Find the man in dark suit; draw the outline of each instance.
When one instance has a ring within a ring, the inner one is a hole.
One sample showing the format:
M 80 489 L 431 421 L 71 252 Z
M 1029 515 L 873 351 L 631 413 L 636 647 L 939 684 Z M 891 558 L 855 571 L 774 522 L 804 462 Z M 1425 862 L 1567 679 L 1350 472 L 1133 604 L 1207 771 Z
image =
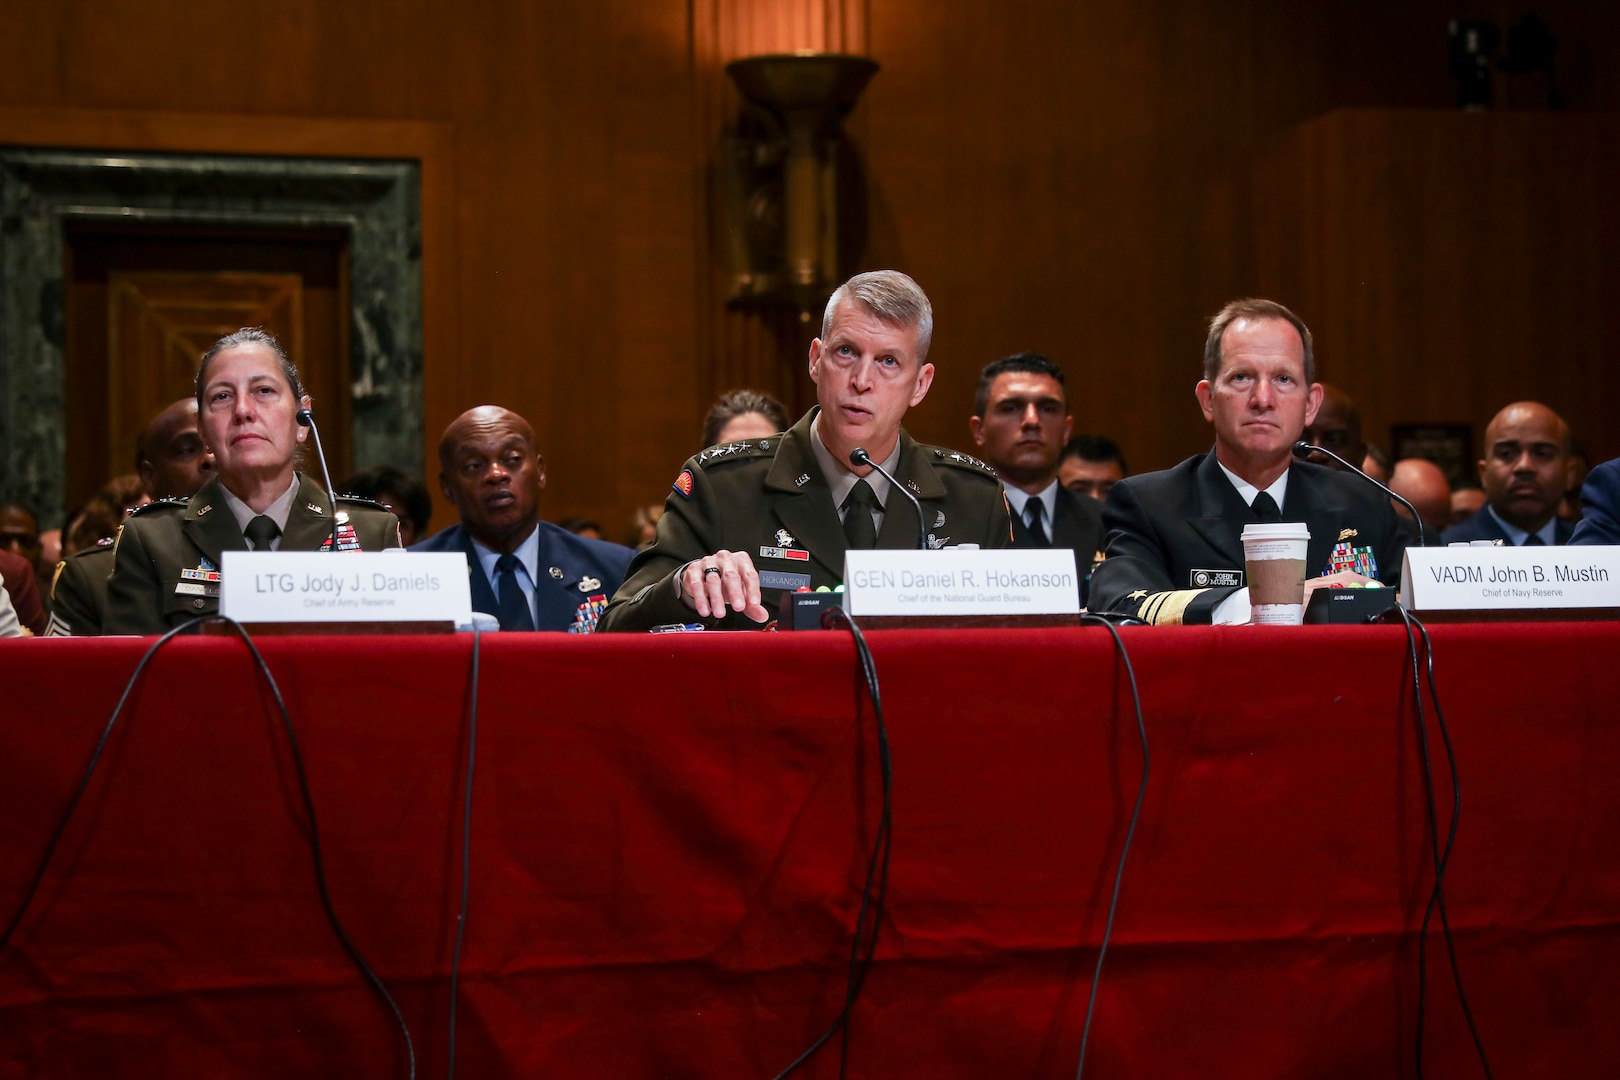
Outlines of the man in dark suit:
M 1249 614 L 1241 531 L 1248 522 L 1305 522 L 1310 532 L 1306 575 L 1306 591 L 1328 584 L 1376 579 L 1397 586 L 1406 542 L 1387 498 L 1361 478 L 1292 459 L 1293 446 L 1316 415 L 1321 401 L 1309 329 L 1284 306 L 1265 300 L 1240 300 L 1227 305 L 1211 322 L 1204 355 L 1204 378 L 1195 387 L 1200 408 L 1215 430 L 1215 448 L 1166 471 L 1134 476 L 1116 483 L 1102 512 L 1108 533 L 1107 558 L 1092 576 L 1091 608 L 1129 613 L 1155 624 L 1247 622 Z
M 1475 515 L 1443 532 L 1444 544 L 1496 539 L 1510 546 L 1564 545 L 1569 542 L 1574 526 L 1556 513 L 1571 480 L 1570 433 L 1566 422 L 1548 407 L 1537 402 L 1517 402 L 1502 409 L 1486 428 L 1485 457 L 1477 464 L 1487 502 Z
M 1103 534 L 1098 501 L 1072 492 L 1058 482 L 1063 450 L 1072 430 L 1062 369 L 1050 359 L 1037 353 L 1020 353 L 991 362 L 981 373 L 969 430 L 984 459 L 995 469 L 1005 485 L 1012 521 L 1014 547 L 1067 548 L 1074 552 L 1082 604 L 1093 564 L 1097 561 Z
M 634 552 L 620 545 L 577 536 L 537 517 L 539 494 L 545 483 L 544 459 L 535 451 L 533 429 L 522 416 L 498 406 L 482 406 L 466 411 L 446 428 L 439 446 L 441 491 L 456 507 L 462 521 L 411 547 L 411 551 L 462 552 L 467 558 L 473 610 L 496 616 L 503 630 L 592 632 L 609 598 L 620 585 Z
M 174 402 L 155 416 L 144 431 L 139 446 L 138 474 L 152 500 L 189 499 L 214 472 L 214 457 L 203 444 L 195 398 L 187 397 Z M 114 568 L 114 542 L 109 539 L 67 557 L 58 564 L 52 584 L 52 606 L 48 636 L 95 636 L 101 634 L 107 607 L 108 581 Z
M 1569 543 L 1573 545 L 1620 545 L 1620 457 L 1596 466 L 1587 475 L 1581 489 L 1581 500 L 1584 512 L 1582 519 L 1575 527 Z

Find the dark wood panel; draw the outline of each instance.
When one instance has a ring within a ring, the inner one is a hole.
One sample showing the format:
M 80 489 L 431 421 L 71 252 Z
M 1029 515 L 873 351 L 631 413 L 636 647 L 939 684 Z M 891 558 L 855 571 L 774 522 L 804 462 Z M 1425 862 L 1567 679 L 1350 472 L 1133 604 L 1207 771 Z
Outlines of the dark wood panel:
M 1369 435 L 1387 444 L 1390 424 L 1409 422 L 1467 422 L 1478 436 L 1499 407 L 1518 399 L 1542 400 L 1568 419 L 1580 441 L 1600 459 L 1620 452 L 1611 354 L 1620 341 L 1620 205 L 1613 196 L 1620 179 L 1620 121 L 1604 115 L 1480 114 L 1414 110 L 1345 110 L 1328 115 L 1287 134 L 1255 169 L 1256 200 L 1276 211 L 1258 218 L 1262 288 L 1294 297 L 1316 333 L 1323 377 L 1357 397 Z

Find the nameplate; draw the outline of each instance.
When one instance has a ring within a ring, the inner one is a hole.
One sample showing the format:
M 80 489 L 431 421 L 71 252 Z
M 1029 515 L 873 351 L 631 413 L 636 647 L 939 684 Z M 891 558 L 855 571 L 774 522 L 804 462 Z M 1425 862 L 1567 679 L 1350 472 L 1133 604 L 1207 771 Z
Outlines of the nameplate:
M 1620 608 L 1620 547 L 1516 547 L 1474 546 L 1406 549 L 1400 594 L 1401 604 L 1413 611 L 1440 610 L 1511 611 L 1525 609 L 1589 608 Z
M 844 563 L 845 609 L 853 616 L 918 616 L 1078 614 L 1079 586 L 1073 552 L 1067 549 L 849 550 Z
M 336 556 L 329 552 L 223 552 L 221 556 L 220 613 L 242 623 L 469 622 L 471 609 L 467 559 L 460 553 L 376 553 L 346 552 Z

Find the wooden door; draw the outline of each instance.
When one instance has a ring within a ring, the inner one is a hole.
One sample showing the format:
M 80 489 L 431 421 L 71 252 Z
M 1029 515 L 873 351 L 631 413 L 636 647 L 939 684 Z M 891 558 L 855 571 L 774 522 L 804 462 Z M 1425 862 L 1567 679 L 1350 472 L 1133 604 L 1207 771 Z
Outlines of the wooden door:
M 172 226 L 69 233 L 66 327 L 68 453 L 67 501 L 75 506 L 112 477 L 133 470 L 138 439 L 153 415 L 176 399 L 192 395 L 199 357 L 216 338 L 246 326 L 259 326 L 275 334 L 297 364 L 322 428 L 323 441 L 335 478 L 348 472 L 350 405 L 346 244 L 340 235 L 275 230 L 233 234 Z

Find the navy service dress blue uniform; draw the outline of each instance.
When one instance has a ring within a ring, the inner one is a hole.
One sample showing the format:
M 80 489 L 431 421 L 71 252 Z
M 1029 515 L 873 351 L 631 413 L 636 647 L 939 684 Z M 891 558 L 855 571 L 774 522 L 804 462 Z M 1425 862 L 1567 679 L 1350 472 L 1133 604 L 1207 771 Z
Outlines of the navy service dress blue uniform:
M 1093 574 L 1090 589 L 1091 610 L 1128 613 L 1155 625 L 1208 624 L 1217 605 L 1246 584 L 1244 551 L 1240 537 L 1244 526 L 1258 519 L 1220 468 L 1213 451 L 1190 458 L 1169 470 L 1132 476 L 1116 483 L 1103 507 L 1103 521 L 1108 532 L 1106 558 Z M 1397 588 L 1407 539 L 1386 497 L 1361 478 L 1305 462 L 1291 462 L 1281 520 L 1306 523 L 1311 534 L 1305 572 L 1314 575 L 1352 568 Z
M 139 508 L 124 523 L 115 546 L 115 568 L 109 583 L 105 634 L 160 634 L 193 617 L 217 613 L 222 552 L 250 550 L 232 514 L 217 475 L 210 478 L 190 500 L 161 500 Z M 332 519 L 327 509 L 327 495 L 302 473 L 278 547 L 279 551 L 320 551 L 331 547 Z M 374 551 L 400 547 L 396 516 L 372 501 L 339 495 L 338 512 L 348 516 L 338 527 L 338 551 Z
M 534 580 L 537 631 L 593 632 L 612 595 L 623 580 L 634 550 L 619 544 L 581 537 L 546 521 L 538 521 L 538 571 Z M 498 598 L 479 562 L 471 535 L 459 522 L 410 547 L 411 552 L 463 552 L 468 562 L 472 609 L 492 615 L 499 615 Z
M 97 636 L 103 632 L 108 600 L 108 582 L 114 567 L 114 539 L 105 537 L 94 546 L 70 555 L 59 563 L 52 584 L 52 608 L 46 636 Z
M 755 629 L 759 626 L 733 611 L 722 620 L 703 620 L 680 598 L 678 573 L 687 563 L 722 550 L 748 552 L 760 578 L 762 605 L 776 612 L 783 592 L 841 584 L 847 543 L 830 488 L 815 458 L 810 430 L 818 411 L 814 408 L 784 434 L 711 447 L 688 460 L 676 480 L 652 546 L 638 554 L 600 625 L 600 630 L 641 631 L 662 624 L 701 621 L 730 628 Z M 1011 523 L 1000 482 L 989 465 L 957 451 L 916 443 L 902 428 L 895 476 L 922 503 L 926 539 L 931 548 L 973 544 L 986 549 L 1011 546 Z M 888 494 L 877 548 L 914 550 L 919 544 L 918 518 L 910 500 L 892 489 Z

